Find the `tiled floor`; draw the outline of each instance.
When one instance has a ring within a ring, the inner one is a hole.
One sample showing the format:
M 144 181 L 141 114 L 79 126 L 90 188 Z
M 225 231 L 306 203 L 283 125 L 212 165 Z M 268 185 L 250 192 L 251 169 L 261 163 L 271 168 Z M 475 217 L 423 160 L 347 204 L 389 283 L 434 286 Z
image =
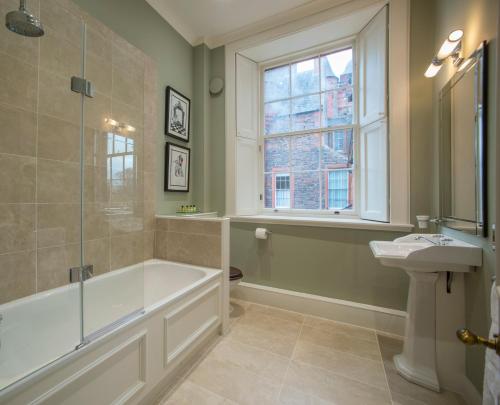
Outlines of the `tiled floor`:
M 415 405 L 430 404 L 444 405 L 465 404 L 459 396 L 451 392 L 435 393 L 411 384 L 397 375 L 391 357 L 401 351 L 402 341 L 376 335 L 374 331 L 291 312 L 241 301 L 233 301 L 232 328 L 228 336 L 221 338 L 212 350 L 189 372 L 176 389 L 160 402 L 165 405 L 273 404 L 292 405 L 373 405 L 384 404 Z

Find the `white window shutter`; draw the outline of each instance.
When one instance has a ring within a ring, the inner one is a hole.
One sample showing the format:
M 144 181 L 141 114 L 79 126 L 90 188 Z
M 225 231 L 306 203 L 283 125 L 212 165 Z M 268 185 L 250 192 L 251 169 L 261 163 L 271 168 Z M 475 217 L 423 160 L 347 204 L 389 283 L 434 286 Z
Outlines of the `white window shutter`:
M 359 120 L 361 127 L 381 119 L 385 118 L 387 114 L 387 76 L 386 72 L 387 58 L 387 6 L 382 9 L 360 33 L 359 38 L 359 89 L 360 93 L 359 102 Z
M 258 66 L 255 62 L 243 56 L 236 54 L 236 118 L 237 136 L 257 140 L 258 136 L 258 113 L 259 109 L 258 98 L 259 91 Z
M 385 222 L 389 222 L 389 195 L 388 162 L 387 120 L 380 120 L 360 129 L 360 217 L 364 219 Z
M 236 59 L 236 152 L 235 164 L 236 168 L 235 200 L 236 204 L 236 215 L 253 215 L 257 214 L 259 203 L 258 177 L 259 173 L 258 137 L 259 109 L 259 71 L 257 63 L 237 54 Z

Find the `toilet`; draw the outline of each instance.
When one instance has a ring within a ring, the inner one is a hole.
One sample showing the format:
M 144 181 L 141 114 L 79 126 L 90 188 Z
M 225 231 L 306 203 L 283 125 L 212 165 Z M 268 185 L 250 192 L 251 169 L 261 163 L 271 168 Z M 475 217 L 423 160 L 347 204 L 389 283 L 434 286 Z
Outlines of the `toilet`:
M 243 274 L 241 270 L 235 267 L 230 266 L 230 274 L 229 278 L 230 282 L 230 291 L 232 291 L 236 285 L 240 283 L 241 279 L 243 278 Z M 230 304 L 230 314 L 233 310 L 233 308 Z

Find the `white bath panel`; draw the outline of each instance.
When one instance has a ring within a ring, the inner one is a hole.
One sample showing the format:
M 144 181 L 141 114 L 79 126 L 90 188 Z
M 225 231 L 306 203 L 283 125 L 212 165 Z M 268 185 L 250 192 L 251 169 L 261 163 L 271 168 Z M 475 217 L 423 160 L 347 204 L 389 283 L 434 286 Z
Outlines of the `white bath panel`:
M 35 404 L 83 405 L 88 404 L 96 405 L 123 404 L 133 398 L 144 386 L 146 382 L 146 344 L 147 332 L 143 331 L 133 336 L 112 350 L 107 352 L 79 371 L 57 385 L 33 402 Z
M 220 322 L 220 284 L 216 284 L 167 314 L 164 318 L 164 366 L 165 368 L 171 365 L 173 361 L 187 349 L 200 337 L 207 331 Z

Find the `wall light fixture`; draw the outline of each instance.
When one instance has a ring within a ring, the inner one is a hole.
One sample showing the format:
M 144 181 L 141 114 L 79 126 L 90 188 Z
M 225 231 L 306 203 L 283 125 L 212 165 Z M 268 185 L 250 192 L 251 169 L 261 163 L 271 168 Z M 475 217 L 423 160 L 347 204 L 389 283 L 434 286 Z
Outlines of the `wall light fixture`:
M 454 65 L 458 67 L 462 63 L 463 59 L 460 55 L 461 48 L 463 35 L 463 31 L 459 29 L 451 32 L 448 37 L 443 43 L 437 54 L 433 59 L 431 63 L 425 73 L 425 77 L 431 78 L 437 75 L 441 68 L 444 61 L 449 57 L 451 57 Z
M 128 124 L 124 123 L 117 122 L 117 121 L 111 118 L 106 118 L 105 121 L 107 124 L 113 127 L 120 129 L 125 130 L 129 132 L 135 132 L 136 128 Z

